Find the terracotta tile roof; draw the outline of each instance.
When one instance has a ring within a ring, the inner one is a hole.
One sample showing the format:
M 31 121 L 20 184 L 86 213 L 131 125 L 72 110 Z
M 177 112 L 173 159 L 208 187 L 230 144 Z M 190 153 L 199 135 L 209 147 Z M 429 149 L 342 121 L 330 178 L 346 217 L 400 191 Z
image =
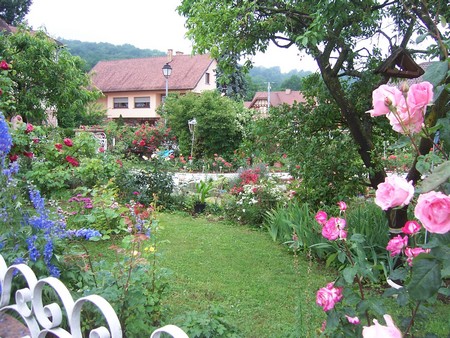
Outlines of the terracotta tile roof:
M 283 104 L 287 104 L 291 106 L 296 102 L 298 103 L 307 102 L 300 91 L 294 91 L 287 89 L 284 91 L 276 91 L 270 92 L 270 106 L 278 106 Z M 257 101 L 262 100 L 267 100 L 268 96 L 268 92 L 266 91 L 264 92 L 256 92 L 253 99 L 250 104 L 251 109 Z
M 133 59 L 106 61 L 101 61 L 97 63 L 91 71 L 93 84 L 104 93 L 109 92 L 149 90 L 160 90 L 165 89 L 165 78 L 162 72 L 162 68 L 168 61 L 167 55 L 161 57 L 156 57 Z M 172 68 L 172 72 L 169 78 L 169 90 L 190 90 L 194 89 L 213 61 L 209 55 L 174 55 L 170 64 Z

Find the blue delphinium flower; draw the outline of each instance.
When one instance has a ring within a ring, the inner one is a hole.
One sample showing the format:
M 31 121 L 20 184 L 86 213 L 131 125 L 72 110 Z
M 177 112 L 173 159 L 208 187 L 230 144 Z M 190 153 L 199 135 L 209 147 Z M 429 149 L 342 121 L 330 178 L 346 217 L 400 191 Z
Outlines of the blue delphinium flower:
M 4 160 L 6 156 L 10 151 L 12 146 L 12 138 L 9 132 L 7 123 L 5 120 L 3 113 L 0 112 L 0 160 L 3 165 Z
M 36 243 L 37 237 L 38 236 L 34 235 L 26 239 L 27 245 L 28 243 L 28 248 L 29 256 L 32 261 L 36 262 L 39 257 L 40 257 L 40 253 L 36 246 L 35 241 Z
M 81 228 L 83 229 L 73 230 L 68 230 L 66 233 L 66 237 L 71 239 L 74 238 L 78 238 L 82 239 L 89 240 L 94 237 L 100 237 L 102 236 L 100 232 L 96 230 L 92 229 Z

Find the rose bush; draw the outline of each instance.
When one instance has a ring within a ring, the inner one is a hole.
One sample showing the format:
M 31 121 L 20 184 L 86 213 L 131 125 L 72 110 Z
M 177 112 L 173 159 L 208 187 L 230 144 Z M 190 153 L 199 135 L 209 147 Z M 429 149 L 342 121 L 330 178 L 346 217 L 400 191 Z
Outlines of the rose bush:
M 385 297 L 395 296 L 398 306 L 411 309 L 411 315 L 396 326 L 389 314 L 382 299 L 369 298 L 364 285 L 370 282 L 380 283 L 382 279 L 377 272 L 376 263 L 378 257 L 372 257 L 373 262 L 367 257 L 362 247 L 365 242 L 364 236 L 353 233 L 347 239 L 347 233 L 342 233 L 347 221 L 342 216 L 345 210 L 340 202 L 340 218 L 329 217 L 323 210 L 316 214 L 316 220 L 322 227 L 322 235 L 330 241 L 334 241 L 339 249 L 338 255 L 343 266 L 337 279 L 318 291 L 316 301 L 327 313 L 327 319 L 324 331 L 325 335 L 339 336 L 388 337 L 396 338 L 402 336 L 401 328 L 406 336 L 410 333 L 414 324 L 418 319 L 418 311 L 423 304 L 431 304 L 440 293 L 447 297 L 450 293 L 443 280 L 450 278 L 448 267 L 450 263 L 450 239 L 448 235 L 450 228 L 450 197 L 444 191 L 442 184 L 448 182 L 450 175 L 450 163 L 447 156 L 440 147 L 436 146 L 443 153 L 441 164 L 417 187 L 403 177 L 393 174 L 387 177 L 376 189 L 374 202 L 383 210 L 405 207 L 415 202 L 414 215 L 417 220 L 408 220 L 401 229 L 402 234 L 397 234 L 391 238 L 387 244 L 386 249 L 389 254 L 382 263 L 387 283 L 393 287 L 384 292 Z M 369 111 L 372 117 L 386 116 L 394 130 L 408 136 L 414 144 L 414 134 L 421 132 L 424 135 L 431 135 L 425 124 L 426 107 L 432 102 L 433 88 L 430 83 L 424 82 L 410 86 L 402 85 L 401 90 L 394 87 L 383 85 L 373 92 L 373 110 Z M 334 296 L 330 288 L 341 288 L 339 292 L 342 297 Z M 387 326 L 379 324 L 375 318 L 383 316 Z M 365 318 L 367 325 L 362 327 L 360 318 Z

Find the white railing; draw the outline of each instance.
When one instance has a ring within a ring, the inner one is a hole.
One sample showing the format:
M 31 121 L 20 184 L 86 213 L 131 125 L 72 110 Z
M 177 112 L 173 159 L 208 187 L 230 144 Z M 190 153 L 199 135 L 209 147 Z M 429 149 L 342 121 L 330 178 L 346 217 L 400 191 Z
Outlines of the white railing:
M 13 312 L 21 318 L 24 324 L 30 333 L 22 338 L 42 338 L 51 333 L 58 337 L 65 338 L 73 337 L 82 338 L 81 323 L 83 306 L 88 303 L 94 306 L 103 317 L 106 325 L 90 329 L 89 338 L 122 338 L 122 330 L 119 320 L 112 306 L 103 298 L 97 295 L 92 295 L 80 298 L 75 301 L 66 286 L 57 278 L 49 277 L 38 280 L 33 271 L 25 264 L 11 265 L 9 268 L 0 254 L 0 284 L 1 288 L 0 313 L 6 313 Z M 158 338 L 163 333 L 167 333 L 176 338 L 188 338 L 184 331 L 173 325 L 167 325 L 153 332 L 150 338 Z M 43 298 L 43 291 L 50 287 L 59 298 L 59 301 L 44 305 Z M 16 291 L 12 300 L 12 283 L 14 278 L 21 278 L 26 286 Z M 64 313 L 66 317 L 66 328 L 62 328 Z

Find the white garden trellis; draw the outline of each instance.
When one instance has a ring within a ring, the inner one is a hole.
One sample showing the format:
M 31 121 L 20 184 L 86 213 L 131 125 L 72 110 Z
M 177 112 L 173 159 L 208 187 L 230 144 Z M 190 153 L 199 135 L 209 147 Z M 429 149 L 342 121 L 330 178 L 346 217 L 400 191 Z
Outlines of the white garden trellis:
M 91 329 L 89 338 L 122 338 L 122 330 L 119 320 L 112 306 L 103 298 L 97 295 L 92 295 L 80 298 L 75 301 L 66 286 L 58 279 L 54 277 L 49 277 L 38 280 L 33 271 L 25 264 L 19 264 L 8 266 L 0 253 L 0 284 L 1 288 L 0 313 L 13 312 L 22 318 L 29 331 L 29 335 L 22 336 L 25 338 L 43 338 L 49 333 L 62 338 L 77 337 L 82 338 L 81 323 L 83 305 L 88 303 L 92 304 L 104 318 L 107 327 L 102 326 Z M 153 332 L 150 338 L 158 338 L 163 333 L 167 333 L 176 338 L 188 338 L 184 331 L 173 325 L 167 325 Z M 59 299 L 59 303 L 55 302 L 45 305 L 43 301 L 43 291 L 49 287 L 54 290 Z M 14 278 L 22 278 L 26 286 L 16 291 L 12 298 L 12 283 Z M 67 328 L 62 327 L 64 314 L 66 314 Z

